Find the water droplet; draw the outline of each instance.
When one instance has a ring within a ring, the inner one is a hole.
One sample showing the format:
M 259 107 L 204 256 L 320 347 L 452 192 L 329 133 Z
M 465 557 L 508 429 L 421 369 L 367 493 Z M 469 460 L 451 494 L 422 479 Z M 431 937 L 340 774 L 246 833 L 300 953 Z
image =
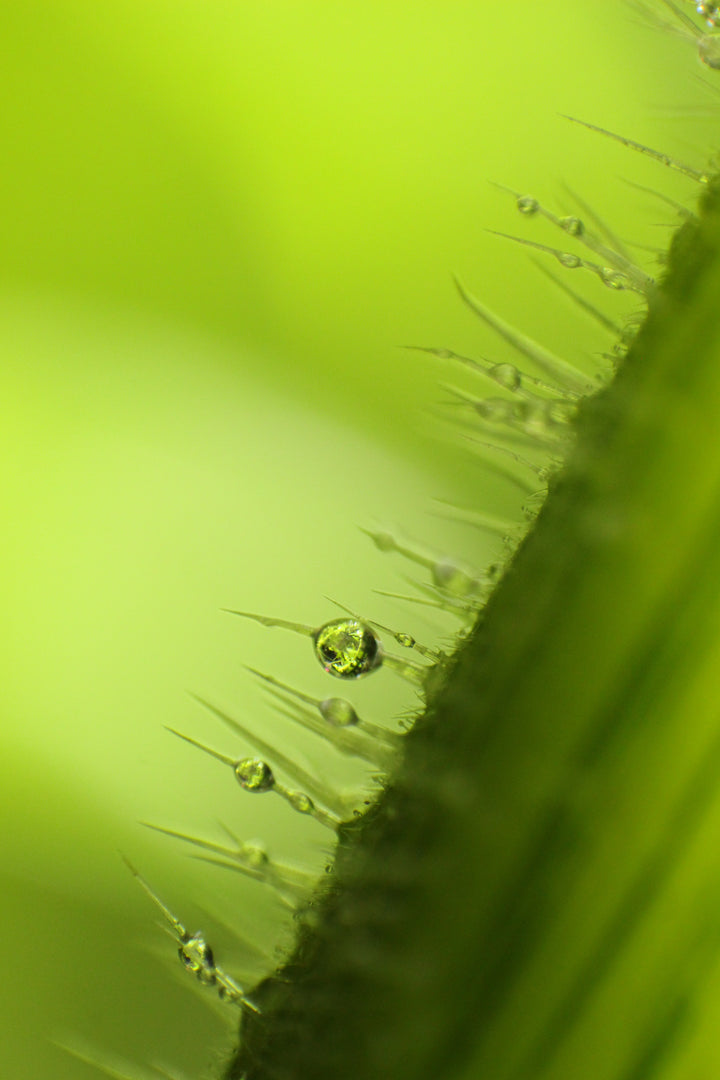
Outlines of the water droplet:
M 573 236 L 582 236 L 585 231 L 584 223 L 578 217 L 572 216 L 568 216 L 561 219 L 560 223 L 563 229 L 569 234 Z
M 539 202 L 534 198 L 530 196 L 522 196 L 517 199 L 516 205 L 519 212 L 527 216 L 531 216 L 537 213 L 539 209 Z
M 325 720 L 337 727 L 346 727 L 356 725 L 359 719 L 357 714 L 353 706 L 349 701 L 339 698 L 329 698 L 320 702 L 318 707 L 321 714 Z
M 412 636 L 402 632 L 399 632 L 394 635 L 397 642 L 402 646 L 408 648 L 414 648 L 416 644 L 415 640 Z
M 720 33 L 716 32 L 702 35 L 698 40 L 698 53 L 700 61 L 711 69 L 716 70 L 720 69 Z M 712 23 L 709 25 L 716 25 Z
M 250 842 L 246 842 L 241 845 L 240 852 L 246 865 L 254 869 L 262 869 L 267 866 L 270 860 L 267 852 L 263 846 L 257 843 Z
M 435 584 L 456 596 L 465 596 L 477 590 L 477 581 L 472 575 L 462 568 L 453 559 L 443 559 L 435 563 L 432 569 L 432 574 Z
M 709 27 L 716 27 L 720 21 L 720 8 L 716 3 L 703 2 L 703 0 L 696 2 L 696 12 L 703 17 Z
M 475 407 L 476 412 L 484 419 L 496 422 L 502 422 L 507 420 L 512 413 L 513 405 L 511 402 L 498 398 L 487 398 L 476 402 Z
M 521 385 L 521 374 L 514 365 L 507 363 L 494 364 L 489 370 L 489 375 L 500 385 L 512 391 L 517 391 Z
M 582 260 L 578 257 L 570 253 L 561 252 L 556 255 L 558 260 L 564 267 L 572 269 L 578 268 L 581 266 Z
M 351 679 L 359 678 L 380 666 L 382 659 L 382 651 L 380 642 L 370 627 L 355 618 L 342 618 L 326 624 L 315 632 L 313 636 L 316 654 L 325 671 L 338 678 Z
M 258 793 L 270 790 L 274 787 L 275 779 L 270 766 L 262 760 L 257 758 L 247 758 L 238 762 L 234 767 L 235 774 L 238 781 L 245 790 Z
M 387 552 L 395 550 L 397 543 L 392 534 L 385 532 L 372 533 L 372 537 L 378 549 L 383 552 Z
M 604 285 L 611 289 L 618 290 L 627 289 L 630 284 L 628 277 L 624 274 L 611 268 L 603 268 L 601 275 L 601 279 Z
M 315 808 L 313 802 L 305 793 L 291 791 L 287 793 L 287 800 L 292 807 L 297 811 L 304 814 L 312 814 Z
M 549 418 L 544 403 L 529 401 L 527 402 L 519 402 L 515 404 L 513 414 L 516 419 L 524 428 L 529 434 L 536 433 L 542 434 L 546 432 Z
M 197 976 L 200 981 L 210 984 L 214 981 L 214 958 L 212 950 L 200 933 L 191 936 L 181 944 L 178 950 L 179 957 L 185 968 L 193 974 Z

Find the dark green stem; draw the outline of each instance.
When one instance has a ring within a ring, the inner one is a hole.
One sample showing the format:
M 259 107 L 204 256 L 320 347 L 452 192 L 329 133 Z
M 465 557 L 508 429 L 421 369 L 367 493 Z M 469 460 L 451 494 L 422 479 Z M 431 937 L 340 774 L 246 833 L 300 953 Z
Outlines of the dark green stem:
M 691 1052 L 705 983 L 720 941 L 720 860 L 705 839 L 720 820 L 720 376 L 720 197 L 710 186 L 699 223 L 684 226 L 673 247 L 667 281 L 653 298 L 650 315 L 613 385 L 582 406 L 573 458 L 553 485 L 542 513 L 424 715 L 406 739 L 406 754 L 377 806 L 343 832 L 334 879 L 308 913 L 294 958 L 254 994 L 264 1014 L 246 1017 L 240 1050 L 228 1069 L 227 1080 L 428 1080 L 432 1078 L 634 1080 L 659 1075 L 674 1053 Z

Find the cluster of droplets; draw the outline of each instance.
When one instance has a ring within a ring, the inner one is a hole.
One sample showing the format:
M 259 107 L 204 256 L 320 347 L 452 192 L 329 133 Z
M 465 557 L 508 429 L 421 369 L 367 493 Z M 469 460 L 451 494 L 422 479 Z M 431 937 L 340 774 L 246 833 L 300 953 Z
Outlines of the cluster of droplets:
M 602 258 L 604 263 L 598 263 L 573 253 L 522 238 L 512 237 L 515 241 L 555 257 L 564 269 L 584 269 L 596 275 L 604 286 L 616 291 L 625 290 L 647 295 L 654 283 L 651 277 L 633 262 L 615 237 L 611 245 L 588 229 L 584 221 L 576 215 L 559 216 L 550 211 L 533 196 L 514 194 L 518 211 L 526 217 L 543 216 L 569 236 L 577 240 L 588 249 Z

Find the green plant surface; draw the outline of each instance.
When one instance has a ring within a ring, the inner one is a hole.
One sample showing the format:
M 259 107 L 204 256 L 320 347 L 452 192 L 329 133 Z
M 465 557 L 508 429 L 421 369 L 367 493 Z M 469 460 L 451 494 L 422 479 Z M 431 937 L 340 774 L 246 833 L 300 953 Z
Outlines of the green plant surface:
M 613 385 L 584 404 L 578 424 L 578 443 L 542 512 L 429 710 L 409 734 L 402 768 L 365 824 L 353 827 L 338 860 L 338 883 L 286 971 L 260 989 L 263 1017 L 246 1016 L 246 1046 L 231 1077 L 392 1077 L 601 1078 L 692 1075 L 699 1028 L 717 1023 L 716 983 L 720 940 L 717 849 L 720 825 L 719 660 L 720 461 L 715 436 L 720 397 L 720 336 L 712 305 L 720 283 L 720 193 L 715 186 L 705 200 L 700 226 L 689 225 L 676 240 L 668 279 L 654 298 L 649 318 Z M 717 1048 L 702 1060 L 708 1076 L 718 1067 Z

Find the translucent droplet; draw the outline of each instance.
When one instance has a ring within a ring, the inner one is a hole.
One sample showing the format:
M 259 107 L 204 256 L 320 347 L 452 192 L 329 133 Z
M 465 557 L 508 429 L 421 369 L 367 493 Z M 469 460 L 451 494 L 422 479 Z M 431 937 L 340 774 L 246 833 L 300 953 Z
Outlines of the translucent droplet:
M 354 618 L 344 618 L 327 623 L 313 634 L 316 654 L 326 672 L 338 678 L 351 679 L 359 678 L 379 667 L 382 661 L 382 650 L 379 640 L 369 626 Z
M 339 698 L 329 698 L 320 702 L 318 707 L 321 714 L 325 720 L 337 727 L 346 727 L 355 725 L 359 722 L 359 718 L 353 706 L 349 701 Z
M 703 2 L 703 0 L 698 0 L 696 7 L 697 12 L 705 19 L 706 23 L 709 27 L 716 27 L 720 21 L 720 8 L 716 3 Z
M 238 781 L 245 790 L 258 793 L 270 790 L 274 787 L 275 779 L 270 766 L 262 760 L 257 758 L 247 758 L 238 762 L 234 767 L 235 774 Z
M 433 565 L 432 574 L 435 584 L 456 596 L 465 596 L 475 591 L 477 587 L 477 581 L 472 575 L 458 565 L 453 559 L 443 559 Z
M 585 228 L 584 223 L 578 217 L 572 216 L 568 216 L 561 219 L 560 223 L 563 229 L 569 234 L 573 236 L 580 236 L 584 234 Z
M 514 391 L 518 390 L 521 385 L 521 374 L 514 365 L 507 363 L 494 364 L 489 370 L 489 373 L 496 382 L 509 390 Z
M 383 552 L 387 552 L 395 550 L 397 543 L 392 534 L 385 532 L 372 533 L 372 537 L 378 549 Z
M 214 970 L 215 966 L 213 952 L 200 933 L 196 933 L 181 944 L 178 950 L 179 957 L 185 968 L 193 974 L 197 976 L 200 981 L 210 984 L 214 981 Z
M 241 845 L 240 853 L 246 865 L 253 869 L 264 869 L 269 863 L 269 856 L 266 850 L 261 844 L 250 842 L 246 842 Z
M 544 433 L 548 426 L 548 413 L 543 403 L 529 401 L 516 403 L 513 414 L 526 430 L 529 434 L 533 432 L 540 433 Z
M 312 800 L 305 793 L 291 791 L 287 793 L 287 800 L 292 807 L 297 811 L 304 814 L 312 814 L 315 808 Z
M 556 255 L 558 260 L 564 267 L 572 269 L 579 268 L 583 261 L 578 257 L 570 253 L 561 252 Z
M 497 422 L 502 422 L 508 419 L 511 414 L 513 407 L 511 402 L 498 398 L 488 398 L 478 401 L 475 405 L 476 412 L 484 419 Z
M 601 275 L 601 282 L 609 288 L 616 290 L 620 290 L 628 288 L 630 284 L 628 277 L 624 274 L 611 268 L 603 268 Z
M 716 70 L 720 69 L 720 33 L 716 32 L 703 35 L 698 39 L 698 54 L 700 61 L 711 69 Z
M 537 213 L 539 209 L 539 202 L 534 198 L 530 196 L 522 196 L 517 199 L 516 205 L 519 212 L 527 216 L 531 216 Z
M 402 632 L 400 632 L 395 634 L 395 640 L 402 646 L 408 648 L 414 648 L 416 644 L 415 640 L 412 636 Z

